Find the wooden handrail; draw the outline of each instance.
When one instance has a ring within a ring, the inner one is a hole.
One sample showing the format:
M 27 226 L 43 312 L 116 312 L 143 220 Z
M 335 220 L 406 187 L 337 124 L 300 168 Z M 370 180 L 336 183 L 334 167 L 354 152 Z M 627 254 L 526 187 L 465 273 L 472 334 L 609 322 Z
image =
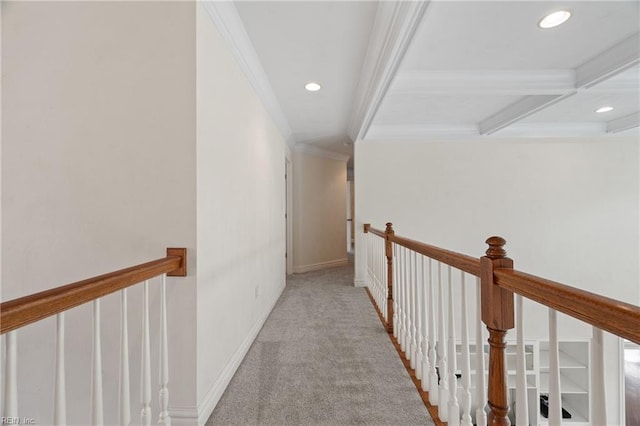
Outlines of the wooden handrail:
M 366 224 L 364 228 L 365 233 L 369 232 L 385 239 L 387 244 L 394 243 L 473 275 L 481 277 L 481 291 L 482 321 L 488 328 L 490 350 L 489 361 L 488 403 L 490 407 L 489 424 L 496 425 L 509 425 L 508 412 L 505 351 L 505 337 L 508 330 L 514 328 L 514 293 L 580 320 L 595 327 L 640 344 L 640 307 L 566 285 L 513 269 L 513 261 L 506 256 L 506 252 L 503 248 L 506 242 L 503 238 L 493 236 L 485 241 L 489 246 L 483 258 L 476 258 L 395 235 L 391 227 L 387 224 L 389 232 L 378 230 Z M 392 260 L 389 256 L 388 263 L 392 266 Z M 389 294 L 394 294 L 390 285 Z M 391 251 L 387 256 L 394 255 Z
M 378 229 L 372 227 L 368 224 L 365 224 L 364 227 L 364 232 L 366 233 L 368 232 L 378 236 L 382 238 L 386 238 L 386 236 L 385 231 L 382 231 Z
M 426 256 L 444 263 L 478 277 L 480 276 L 480 260 L 477 258 L 416 241 L 405 237 L 398 236 L 394 234 L 389 237 L 390 241 L 404 247 Z M 374 228 L 367 224 L 364 232 L 370 232 L 385 239 L 386 236 L 385 231 Z
M 11 331 L 112 293 L 165 273 L 171 276 L 186 276 L 186 248 L 168 248 L 166 257 L 98 276 L 5 302 L 0 305 L 0 335 Z
M 518 294 L 594 326 L 634 342 L 640 345 L 640 307 L 603 296 L 519 271 L 518 270 L 496 269 L 494 273 L 494 283 L 503 288 Z
M 479 259 L 452 251 L 426 244 L 410 239 L 393 235 L 391 241 L 418 253 L 439 261 L 463 271 L 476 276 L 480 277 L 480 263 Z
M 619 336 L 634 342 L 640 344 L 640 328 L 631 324 L 640 324 L 640 307 L 603 296 L 513 269 L 496 268 L 493 273 L 493 281 L 495 285 L 520 295 Z M 390 241 L 414 251 L 476 276 L 481 276 L 480 259 L 426 244 L 393 234 L 389 237 Z M 366 231 L 385 238 L 385 232 L 367 225 Z

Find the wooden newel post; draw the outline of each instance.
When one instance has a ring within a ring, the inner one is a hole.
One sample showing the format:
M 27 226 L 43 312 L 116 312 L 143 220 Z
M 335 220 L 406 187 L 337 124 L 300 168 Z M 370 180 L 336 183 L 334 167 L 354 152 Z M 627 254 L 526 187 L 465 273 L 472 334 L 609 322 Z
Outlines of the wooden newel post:
M 488 402 L 490 410 L 488 417 L 488 425 L 504 426 L 511 424 L 507 415 L 509 410 L 507 388 L 507 370 L 505 350 L 506 346 L 505 337 L 508 330 L 514 328 L 514 300 L 513 293 L 497 286 L 494 282 L 494 277 L 493 273 L 495 269 L 513 269 L 513 260 L 506 257 L 506 252 L 503 247 L 507 243 L 503 238 L 494 236 L 485 241 L 489 246 L 486 252 L 486 256 L 481 257 L 481 288 L 482 320 L 486 325 L 489 332 L 489 340 Z
M 391 222 L 386 223 L 385 236 L 385 249 L 387 261 L 387 283 L 388 287 L 387 308 L 387 331 L 389 334 L 393 334 L 394 322 L 393 317 L 394 313 L 393 302 L 393 250 L 392 243 L 390 238 L 394 235 L 394 230 Z

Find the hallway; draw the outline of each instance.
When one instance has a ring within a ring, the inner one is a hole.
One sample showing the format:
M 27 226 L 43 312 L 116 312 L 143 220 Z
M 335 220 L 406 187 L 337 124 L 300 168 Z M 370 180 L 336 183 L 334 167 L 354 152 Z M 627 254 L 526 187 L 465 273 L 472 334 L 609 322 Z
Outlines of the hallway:
M 287 425 L 433 424 L 415 388 L 385 331 L 364 289 L 353 287 L 353 265 L 289 276 L 284 292 L 207 423 L 207 425 Z

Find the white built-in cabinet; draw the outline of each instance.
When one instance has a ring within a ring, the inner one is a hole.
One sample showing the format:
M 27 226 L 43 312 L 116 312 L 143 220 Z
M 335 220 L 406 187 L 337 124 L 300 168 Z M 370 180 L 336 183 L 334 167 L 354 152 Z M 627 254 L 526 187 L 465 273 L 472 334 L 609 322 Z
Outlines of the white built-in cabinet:
M 563 423 L 577 426 L 588 425 L 590 416 L 589 395 L 590 384 L 589 363 L 590 350 L 588 341 L 582 340 L 574 341 L 560 341 L 558 345 L 559 349 L 559 361 L 562 405 L 571 415 L 572 419 L 563 419 Z M 525 341 L 525 371 L 527 386 L 527 400 L 530 425 L 547 425 L 549 421 L 540 413 L 540 395 L 548 395 L 549 371 L 549 343 L 545 341 Z M 516 371 L 516 342 L 507 342 L 506 353 L 509 400 L 511 411 L 511 421 L 515 426 L 515 418 L 513 414 L 518 408 L 515 403 Z M 483 356 L 485 360 L 485 366 L 488 366 L 488 345 L 484 345 L 479 354 L 475 345 L 470 345 L 471 383 L 471 393 L 475 398 L 475 391 L 477 380 L 477 373 L 475 367 L 476 356 Z M 456 349 L 457 365 L 461 366 L 461 345 L 457 344 Z M 462 391 L 461 387 L 462 382 L 458 383 L 458 397 L 460 400 Z M 472 418 L 474 417 L 476 408 L 475 403 L 471 407 Z M 488 379 L 485 372 L 485 385 Z
M 536 369 L 538 354 L 536 341 L 525 342 L 525 364 L 527 388 L 527 394 L 530 420 L 535 414 L 535 410 L 537 409 L 536 400 L 538 398 L 536 385 L 538 373 Z M 516 346 L 515 342 L 507 342 L 506 354 L 508 381 L 509 400 L 511 404 L 512 411 L 515 410 L 514 402 L 515 400 L 516 378 Z M 475 369 L 476 356 L 478 356 L 476 349 L 476 345 L 470 345 L 471 383 L 471 394 L 475 400 L 475 392 L 477 380 L 477 373 Z M 485 368 L 488 368 L 488 355 L 489 349 L 487 344 L 483 346 L 481 353 L 484 357 L 485 363 Z M 457 345 L 457 366 L 461 365 L 461 350 L 460 345 Z M 472 417 L 475 423 L 475 416 L 476 404 L 474 403 L 471 408 Z M 459 383 L 458 390 L 458 399 L 460 400 L 462 389 Z M 485 371 L 485 387 L 488 382 L 487 374 Z M 514 419 L 512 419 L 512 424 L 515 424 Z
M 589 401 L 590 377 L 589 367 L 590 353 L 589 341 L 564 341 L 558 341 L 559 355 L 560 384 L 562 407 L 571 414 L 571 419 L 563 419 L 563 424 L 580 425 L 590 425 L 590 405 Z M 539 344 L 540 351 L 539 384 L 539 393 L 544 395 L 548 394 L 549 384 L 549 343 L 542 340 Z M 548 420 L 540 415 L 538 424 L 546 425 Z

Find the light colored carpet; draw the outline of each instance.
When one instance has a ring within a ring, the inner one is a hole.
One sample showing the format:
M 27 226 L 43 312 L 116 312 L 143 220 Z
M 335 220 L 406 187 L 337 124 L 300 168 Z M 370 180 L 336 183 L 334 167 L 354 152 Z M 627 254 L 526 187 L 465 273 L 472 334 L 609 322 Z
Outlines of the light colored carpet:
M 207 425 L 431 425 L 432 421 L 412 382 L 387 335 L 364 289 L 353 287 L 353 266 L 289 276 L 285 290 L 208 421 Z

